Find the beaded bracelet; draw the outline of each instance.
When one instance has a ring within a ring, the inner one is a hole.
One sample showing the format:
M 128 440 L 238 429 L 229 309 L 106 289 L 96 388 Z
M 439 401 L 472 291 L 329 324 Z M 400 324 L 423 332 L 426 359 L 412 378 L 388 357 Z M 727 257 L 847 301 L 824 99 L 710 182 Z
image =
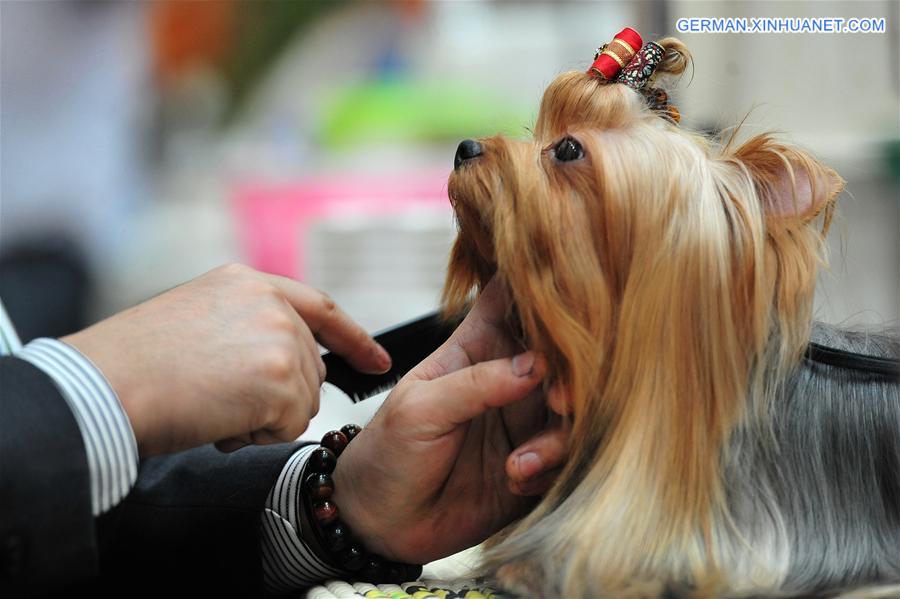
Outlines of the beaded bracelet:
M 418 579 L 422 571 L 422 566 L 390 561 L 365 550 L 345 524 L 339 520 L 338 508 L 331 499 L 334 491 L 334 482 L 331 475 L 336 466 L 338 457 L 354 437 L 360 432 L 361 428 L 354 424 L 347 424 L 338 431 L 330 431 L 324 435 L 319 446 L 309 456 L 302 476 L 304 491 L 301 495 L 308 527 L 314 531 L 315 542 L 318 546 L 318 554 L 335 567 L 352 572 L 360 582 L 381 583 L 400 583 Z

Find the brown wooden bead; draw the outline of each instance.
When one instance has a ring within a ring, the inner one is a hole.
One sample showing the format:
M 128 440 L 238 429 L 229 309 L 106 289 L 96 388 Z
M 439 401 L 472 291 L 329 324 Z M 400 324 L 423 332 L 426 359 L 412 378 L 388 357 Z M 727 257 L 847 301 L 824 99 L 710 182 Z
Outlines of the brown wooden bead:
M 349 442 L 346 435 L 340 431 L 335 430 L 329 432 L 324 435 L 320 443 L 324 447 L 330 449 L 336 456 L 340 456 L 340 455 Z
M 361 431 L 361 427 L 355 424 L 347 424 L 340 429 L 341 432 L 345 434 L 349 442 L 353 440 L 357 434 Z
M 319 473 L 331 474 L 334 470 L 336 466 L 336 456 L 333 451 L 325 447 L 319 447 L 310 453 L 308 461 L 309 467 L 312 472 Z
M 338 508 L 334 503 L 328 500 L 323 500 L 313 504 L 313 514 L 317 521 L 321 525 L 328 524 L 336 520 L 338 516 Z
M 378 557 L 370 554 L 366 560 L 360 572 L 360 578 L 365 581 L 376 584 L 383 581 L 387 574 L 387 573 L 384 561 Z
M 312 473 L 306 479 L 305 486 L 310 497 L 314 500 L 322 500 L 330 498 L 334 490 L 334 483 L 329 474 L 323 473 Z
M 356 571 L 364 566 L 366 559 L 366 553 L 359 545 L 352 545 L 341 553 L 340 562 L 343 568 L 350 571 Z
M 388 562 L 386 565 L 386 570 L 384 578 L 385 581 L 390 583 L 397 584 L 408 581 L 406 577 L 406 569 L 403 564 L 395 562 Z
M 351 539 L 349 531 L 344 524 L 340 522 L 336 522 L 323 531 L 323 536 L 328 547 L 333 552 L 338 552 L 344 550 L 347 546 Z

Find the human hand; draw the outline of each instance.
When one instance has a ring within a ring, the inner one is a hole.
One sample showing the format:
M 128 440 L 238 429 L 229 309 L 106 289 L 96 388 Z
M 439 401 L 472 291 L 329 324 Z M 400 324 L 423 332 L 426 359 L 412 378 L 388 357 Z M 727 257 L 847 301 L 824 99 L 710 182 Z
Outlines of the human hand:
M 521 349 L 506 332 L 505 318 L 508 302 L 504 291 L 495 280 L 487 286 L 473 309 L 447 342 L 400 381 L 376 415 L 343 452 L 333 475 L 335 483 L 334 501 L 341 511 L 341 518 L 368 549 L 387 558 L 410 563 L 426 563 L 475 544 L 527 512 L 534 502 L 530 496 L 544 492 L 553 481 L 565 456 L 566 434 L 561 428 L 551 428 L 545 398 L 539 386 L 546 367 L 538 357 Z
M 115 390 L 132 425 L 141 456 L 172 452 L 214 441 L 225 452 L 252 443 L 261 444 L 295 440 L 319 409 L 319 389 L 326 373 L 316 341 L 348 359 L 358 369 L 376 374 L 388 370 L 391 364 L 389 355 L 322 292 L 290 279 L 258 272 L 241 265 L 226 265 L 63 339 L 93 361 Z

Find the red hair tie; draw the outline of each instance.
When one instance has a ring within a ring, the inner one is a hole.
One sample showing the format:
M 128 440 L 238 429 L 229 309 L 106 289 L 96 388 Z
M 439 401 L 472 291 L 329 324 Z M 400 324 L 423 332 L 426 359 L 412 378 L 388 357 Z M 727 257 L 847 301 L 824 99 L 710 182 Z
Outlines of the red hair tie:
M 598 49 L 593 63 L 587 72 L 594 76 L 611 82 L 617 76 L 621 69 L 625 68 L 643 45 L 641 35 L 631 28 L 626 27 L 614 37 L 613 41 Z

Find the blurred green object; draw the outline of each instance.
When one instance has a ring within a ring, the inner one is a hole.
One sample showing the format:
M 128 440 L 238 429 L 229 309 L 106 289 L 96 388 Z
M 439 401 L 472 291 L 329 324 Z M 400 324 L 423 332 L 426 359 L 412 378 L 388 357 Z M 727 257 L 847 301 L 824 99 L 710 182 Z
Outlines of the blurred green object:
M 231 53 L 224 66 L 224 75 L 230 91 L 230 101 L 225 117 L 225 123 L 235 120 L 239 115 L 245 103 L 257 85 L 295 37 L 329 12 L 344 4 L 345 0 L 239 0 L 234 4 L 237 27 Z
M 399 79 L 387 79 L 365 83 L 341 90 L 327 100 L 323 108 L 319 141 L 325 145 L 334 148 L 362 142 L 431 141 L 455 140 L 501 133 L 520 138 L 532 120 L 527 109 L 514 105 L 492 93 L 466 85 L 440 81 L 433 82 Z

